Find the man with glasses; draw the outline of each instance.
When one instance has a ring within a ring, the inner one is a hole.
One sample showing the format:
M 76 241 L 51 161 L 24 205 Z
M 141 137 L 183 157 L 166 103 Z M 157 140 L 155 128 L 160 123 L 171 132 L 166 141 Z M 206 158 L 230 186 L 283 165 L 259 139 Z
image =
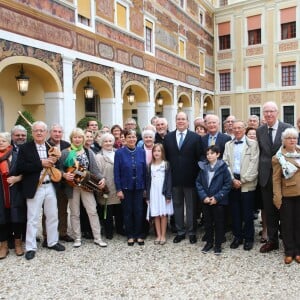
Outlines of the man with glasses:
M 96 119 L 94 120 L 89 120 L 87 123 L 86 129 L 90 130 L 94 133 L 99 130 L 98 124 Z
M 11 131 L 12 144 L 13 148 L 14 151 L 18 152 L 19 148 L 19 146 L 25 143 L 27 139 L 27 130 L 21 125 L 17 125 L 13 127 Z
M 57 160 L 56 157 L 48 155 L 49 146 L 45 144 L 47 133 L 47 125 L 41 121 L 37 121 L 32 124 L 32 129 L 33 141 L 26 143 L 20 147 L 16 164 L 17 174 L 23 175 L 21 183 L 23 196 L 27 199 L 27 219 L 26 242 L 25 246 L 26 250 L 25 258 L 28 260 L 34 259 L 36 250 L 37 250 L 36 237 L 41 209 L 44 208 L 44 212 L 46 219 L 47 242 L 48 248 L 57 251 L 64 251 L 65 247 L 58 243 L 58 226 L 57 203 L 55 189 L 48 174 L 45 171 L 46 168 L 53 167 Z
M 229 135 L 232 138 L 234 138 L 233 128 L 233 124 L 236 118 L 234 117 L 236 116 L 230 115 L 226 118 L 226 119 L 224 123 L 224 126 L 225 134 Z
M 282 144 L 281 137 L 282 132 L 291 125 L 282 122 L 277 119 L 279 114 L 277 104 L 274 102 L 270 101 L 263 104 L 263 116 L 266 122 L 266 123 L 257 129 L 257 139 L 260 151 L 259 162 L 259 183 L 261 187 L 261 193 L 266 216 L 268 238 L 268 242 L 260 248 L 260 252 L 263 253 L 278 249 L 279 245 L 278 244 L 279 218 L 279 212 L 273 203 L 273 194 L 272 171 L 272 158 L 276 153 Z

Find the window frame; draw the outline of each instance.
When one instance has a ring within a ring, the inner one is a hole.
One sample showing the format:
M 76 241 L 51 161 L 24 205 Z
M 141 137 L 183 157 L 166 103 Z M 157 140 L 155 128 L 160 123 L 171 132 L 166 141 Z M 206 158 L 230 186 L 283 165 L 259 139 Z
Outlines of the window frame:
M 261 44 L 261 28 L 257 29 L 251 30 L 248 30 L 248 46 L 258 45 Z M 252 37 L 249 35 L 253 35 Z
M 283 122 L 287 123 L 293 126 L 295 125 L 295 115 L 296 111 L 295 109 L 295 105 L 291 104 L 286 104 L 288 105 L 282 105 L 282 118 Z M 292 113 L 290 113 L 288 114 L 285 110 L 289 108 L 292 108 Z M 291 122 L 290 120 L 291 118 Z
M 297 32 L 296 25 L 296 21 L 291 21 L 293 22 L 283 23 L 282 23 L 280 28 L 281 30 L 281 40 L 284 40 L 296 38 L 296 30 Z
M 145 47 L 145 52 L 150 54 L 153 55 L 155 54 L 155 23 L 152 19 L 146 18 L 144 20 L 144 29 Z M 148 50 L 147 35 L 147 30 L 149 30 L 151 31 L 150 36 L 151 36 L 150 47 L 150 51 Z M 152 28 L 150 28 L 147 26 L 147 22 L 151 23 L 152 24 Z
M 290 65 L 281 65 L 281 86 L 284 87 L 292 86 L 296 86 L 297 76 L 296 68 L 296 64 L 292 64 Z
M 228 35 L 223 35 L 218 37 L 219 39 L 219 49 L 220 51 L 224 50 L 228 50 L 231 49 L 231 36 L 230 34 Z
M 129 19 L 130 13 L 129 9 L 130 9 L 129 5 L 126 1 L 118 0 L 116 1 L 115 2 L 115 25 L 123 30 L 129 31 Z M 118 4 L 126 8 L 125 14 L 126 26 L 124 27 L 120 25 L 119 26 L 118 17 Z
M 219 88 L 220 92 L 226 92 L 231 91 L 231 73 L 230 71 L 228 72 L 219 72 Z M 224 76 L 225 76 L 225 78 L 221 78 Z M 228 85 L 229 82 L 229 87 Z
M 179 36 L 178 43 L 178 54 L 180 58 L 185 59 L 186 59 L 186 40 L 184 38 L 180 37 Z M 183 44 L 183 55 L 181 55 L 181 50 L 180 52 L 181 46 L 180 48 L 181 41 Z

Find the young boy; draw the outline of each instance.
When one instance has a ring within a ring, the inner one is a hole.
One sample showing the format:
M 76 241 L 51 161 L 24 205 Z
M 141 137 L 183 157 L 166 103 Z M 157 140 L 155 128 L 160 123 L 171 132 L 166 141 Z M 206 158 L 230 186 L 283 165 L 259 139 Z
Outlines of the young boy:
M 214 145 L 207 148 L 206 153 L 207 161 L 200 161 L 199 163 L 200 170 L 196 182 L 196 186 L 200 201 L 202 201 L 203 205 L 204 225 L 207 242 L 201 252 L 206 253 L 214 247 L 214 253 L 217 255 L 221 254 L 221 244 L 224 237 L 224 206 L 228 204 L 228 194 L 231 189 L 232 181 L 228 167 L 224 161 L 218 159 L 220 152 L 218 146 Z

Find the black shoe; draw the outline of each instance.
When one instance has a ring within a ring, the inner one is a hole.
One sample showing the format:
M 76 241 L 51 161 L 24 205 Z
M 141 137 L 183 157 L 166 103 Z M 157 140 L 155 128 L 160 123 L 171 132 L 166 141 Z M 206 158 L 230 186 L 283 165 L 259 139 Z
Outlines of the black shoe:
M 48 248 L 47 241 L 47 240 L 45 237 L 42 244 L 43 249 L 44 248 Z
M 59 243 L 56 243 L 56 244 L 50 247 L 47 248 L 53 250 L 58 251 L 65 251 L 65 247 Z
M 234 238 L 233 242 L 230 244 L 230 248 L 233 249 L 235 249 L 239 247 L 243 242 L 237 238 Z
M 206 243 L 202 250 L 201 249 L 202 253 L 206 254 L 207 253 L 213 248 L 213 244 L 211 243 Z
M 67 234 L 63 236 L 59 236 L 59 240 L 61 240 L 67 242 L 74 242 L 74 239 L 68 235 Z
M 197 241 L 196 235 L 190 235 L 189 238 L 191 244 L 195 244 Z
M 214 249 L 214 254 L 217 255 L 221 255 L 222 251 L 221 247 L 217 246 L 215 246 Z
M 253 242 L 245 242 L 244 244 L 244 248 L 243 246 L 244 250 L 248 251 L 252 249 L 253 247 Z
M 27 251 L 25 254 L 25 258 L 28 260 L 30 260 L 34 258 L 35 256 L 35 251 Z
M 173 243 L 178 243 L 185 239 L 185 235 L 176 235 L 174 239 L 173 238 Z
M 106 239 L 111 240 L 113 239 L 113 234 L 106 234 Z

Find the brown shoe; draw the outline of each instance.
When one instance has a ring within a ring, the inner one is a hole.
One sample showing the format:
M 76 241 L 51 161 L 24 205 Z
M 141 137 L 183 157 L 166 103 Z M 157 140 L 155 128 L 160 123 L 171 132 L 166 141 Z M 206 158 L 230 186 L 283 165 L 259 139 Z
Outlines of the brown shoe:
M 17 256 L 21 256 L 24 255 L 23 245 L 22 244 L 22 240 L 20 239 L 15 239 L 15 252 Z
M 300 263 L 300 255 L 296 255 L 295 257 L 295 261 L 298 263 Z
M 6 258 L 9 252 L 8 247 L 8 245 L 7 241 L 2 241 L 0 244 L 0 259 L 2 259 Z
M 278 243 L 274 243 L 274 242 L 269 241 L 263 245 L 260 249 L 260 252 L 263 253 L 267 253 L 271 251 L 279 249 L 279 247 Z
M 289 264 L 293 261 L 293 257 L 291 256 L 285 256 L 284 261 L 285 264 Z

